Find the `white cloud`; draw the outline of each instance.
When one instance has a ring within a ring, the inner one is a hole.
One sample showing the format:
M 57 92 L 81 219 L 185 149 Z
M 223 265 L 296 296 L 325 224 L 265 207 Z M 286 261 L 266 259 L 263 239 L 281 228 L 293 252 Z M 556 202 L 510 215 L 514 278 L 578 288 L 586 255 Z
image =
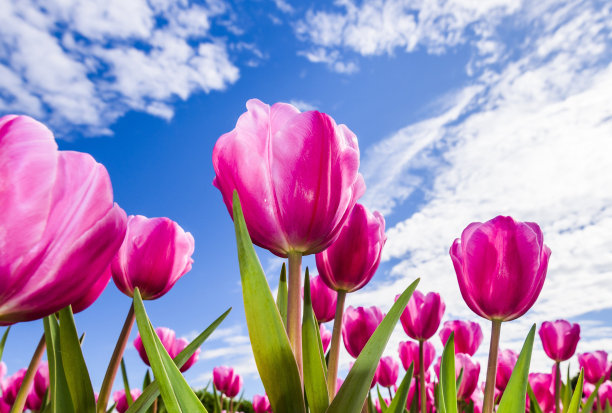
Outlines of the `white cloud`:
M 14 0 L 0 8 L 0 79 L 0 111 L 25 113 L 39 118 L 62 130 L 79 129 L 90 134 L 107 134 L 111 124 L 128 110 L 143 111 L 168 120 L 173 116 L 172 103 L 178 99 L 186 99 L 193 93 L 200 91 L 222 90 L 239 78 L 239 71 L 229 58 L 227 42 L 210 35 L 211 21 L 227 12 L 227 7 L 220 1 L 210 1 L 203 5 L 193 4 L 189 1 L 175 2 L 135 0 L 102 2 Z
M 312 103 L 303 100 L 297 99 L 293 99 L 288 102 L 302 112 L 307 111 L 317 110 L 317 106 Z

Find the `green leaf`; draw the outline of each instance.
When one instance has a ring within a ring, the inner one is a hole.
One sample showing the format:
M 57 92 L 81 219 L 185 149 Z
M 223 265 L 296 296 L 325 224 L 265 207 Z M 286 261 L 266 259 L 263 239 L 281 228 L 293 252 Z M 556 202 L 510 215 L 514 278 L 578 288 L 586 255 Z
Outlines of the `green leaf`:
M 287 316 L 288 294 L 288 289 L 286 271 L 286 264 L 283 262 L 281 270 L 280 277 L 277 294 L 276 303 L 277 307 L 282 319 L 284 326 L 286 330 L 287 324 Z
M 0 341 L 0 361 L 1 361 L 5 345 L 11 326 L 8 326 L 4 332 L 1 340 Z
M 498 408 L 497 413 L 522 413 L 525 411 L 528 376 L 535 332 L 535 323 L 531 329 L 526 339 L 518 359 L 507 386 L 504 392 Z
M 381 411 L 382 413 L 386 413 L 388 408 L 383 396 L 381 395 L 379 386 L 377 384 L 377 392 L 379 403 L 381 407 Z
M 70 306 L 59 311 L 60 319 L 59 331 L 60 335 L 60 347 L 61 359 L 66 376 L 66 380 L 73 404 L 75 410 L 79 412 L 95 412 L 96 405 L 94 392 L 82 352 L 71 308 Z
M 583 387 L 584 373 L 582 369 L 581 369 L 579 377 L 573 394 L 566 413 L 578 413 L 578 412 L 582 398 Z
M 221 413 L 222 408 L 221 407 L 220 397 L 219 396 L 216 390 L 216 388 L 213 383 L 213 387 L 214 405 L 214 412 L 212 413 Z
M 437 411 L 440 413 L 446 413 L 446 408 L 444 399 L 442 389 L 441 383 L 438 383 L 435 387 L 435 391 L 437 403 Z M 418 404 L 413 401 L 413 406 L 417 406 Z M 416 393 L 415 391 L 415 395 L 414 399 L 416 400 L 417 398 Z
M 387 413 L 404 413 L 406 409 L 407 398 L 409 391 L 413 373 L 413 364 L 411 364 L 399 387 L 390 404 L 387 410 L 386 409 Z
M 457 389 L 455 371 L 455 356 L 454 333 L 451 333 L 447 341 L 442 354 L 440 369 L 440 383 L 442 399 L 447 413 L 457 413 Z
M 420 279 L 417 279 L 402 293 L 382 321 L 366 344 L 347 376 L 337 395 L 326 412 L 331 413 L 359 412 L 367 396 L 373 378 L 380 359 L 389 338 Z
M 131 388 L 129 384 L 124 358 L 122 357 L 120 365 L 121 365 L 121 369 L 124 388 L 126 399 L 128 406 L 130 406 L 134 401 L 131 395 Z
M 596 384 L 595 388 L 591 394 L 588 398 L 582 409 L 581 413 L 591 413 L 592 410 L 597 396 L 600 385 L 603 383 L 604 379 L 605 378 L 601 378 Z
M 248 233 L 237 191 L 233 193 L 233 213 L 242 286 L 245 314 L 253 353 L 259 374 L 271 404 L 273 411 L 277 413 L 305 413 L 305 407 L 301 381 L 296 361 L 281 317 Z M 362 402 L 365 398 L 365 393 Z
M 568 384 L 564 385 L 561 381 L 561 386 L 559 387 L 563 387 L 562 392 L 563 397 L 562 398 L 561 403 L 562 401 L 562 411 L 565 412 L 567 411 L 567 407 L 569 406 L 573 391 L 571 382 L 570 378 L 569 363 L 568 365 L 566 383 Z M 558 372 L 560 375 L 560 368 Z
M 55 413 L 74 413 L 75 409 L 72 403 L 71 396 L 65 374 L 60 349 L 60 328 L 56 316 L 52 314 L 43 319 L 45 334 L 45 341 L 46 341 L 50 383 L 50 395 L 51 399 L 50 412 Z
M 159 338 L 153 329 L 146 313 L 139 290 L 136 288 L 134 292 L 134 308 L 139 332 L 154 375 L 159 384 L 162 398 L 165 406 L 169 413 L 205 413 L 207 412 L 172 360 L 163 346 Z
M 329 399 L 326 382 L 325 368 L 322 356 L 322 349 L 320 339 L 317 331 L 319 328 L 314 315 L 310 293 L 310 282 L 309 271 L 307 267 L 306 271 L 304 287 L 304 306 L 302 328 L 302 344 L 304 373 L 304 386 L 311 413 L 324 413 L 329 405 Z
M 543 413 L 535 395 L 529 383 L 528 382 L 527 390 L 530 401 L 531 409 L 532 409 L 532 413 Z
M 179 370 L 195 352 L 215 330 L 227 316 L 231 310 L 231 308 L 227 310 L 220 316 L 173 359 Z M 156 379 L 151 384 L 144 389 L 140 397 L 134 401 L 134 404 L 130 406 L 126 413 L 132 413 L 145 412 L 154 402 L 160 393 L 159 385 Z

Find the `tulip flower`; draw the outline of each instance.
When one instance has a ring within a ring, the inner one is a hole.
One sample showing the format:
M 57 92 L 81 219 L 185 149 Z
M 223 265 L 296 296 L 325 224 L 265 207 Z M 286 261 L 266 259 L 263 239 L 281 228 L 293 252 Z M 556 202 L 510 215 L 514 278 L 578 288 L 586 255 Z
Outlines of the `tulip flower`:
M 252 405 L 254 412 L 255 413 L 271 413 L 271 406 L 268 398 L 267 395 L 254 395 L 253 398 Z
M 455 353 L 464 353 L 473 356 L 478 349 L 483 339 L 483 334 L 480 326 L 477 322 L 458 320 L 454 320 L 452 321 L 446 321 L 439 333 L 439 335 L 443 345 L 445 345 L 452 332 L 454 335 Z
M 495 384 L 496 388 L 502 392 L 504 391 L 507 385 L 513 370 L 515 366 L 518 359 L 518 354 L 512 350 L 506 349 L 499 352 L 497 363 L 497 372 Z
M 310 284 L 312 305 L 315 317 L 319 323 L 323 323 L 328 322 L 334 319 L 337 301 L 337 292 L 329 288 L 324 282 L 320 276 L 315 276 L 310 279 Z
M 389 356 L 381 358 L 378 366 L 376 375 L 378 380 L 378 382 L 381 386 L 389 388 L 395 385 L 397 381 L 399 373 L 399 363 L 392 357 Z
M 113 394 L 113 399 L 117 405 L 115 407 L 118 413 L 123 413 L 127 411 L 128 407 L 128 403 L 125 391 L 124 389 L 120 389 Z M 131 389 L 130 394 L 134 402 L 142 394 L 141 390 L 137 389 Z
M 36 370 L 33 381 L 33 386 L 28 390 L 25 406 L 28 409 L 35 411 L 40 410 L 43 404 L 44 398 L 49 388 L 49 371 L 47 361 L 40 363 Z M 23 384 L 27 369 L 23 368 L 18 371 L 4 381 L 2 386 L 3 390 L 3 400 L 8 406 L 12 406 L 15 402 L 19 391 Z
M 555 400 L 554 393 L 550 390 L 554 388 L 553 375 L 546 373 L 529 373 L 528 379 L 537 401 L 540 407 L 544 413 L 553 412 L 555 408 Z M 527 406 L 529 406 L 529 399 L 527 399 Z
M 9 115 L 0 118 L 0 239 L 0 278 L 3 293 L 0 302 L 0 325 L 33 320 L 52 314 L 84 297 L 103 274 L 122 241 L 125 233 L 126 215 L 113 201 L 112 187 L 106 169 L 89 155 L 70 151 L 58 151 L 52 133 L 42 124 L 29 117 Z
M 577 354 L 580 368 L 584 369 L 584 376 L 586 381 L 595 385 L 600 379 L 609 380 L 612 366 L 607 360 L 607 353 L 601 350 L 588 353 Z
M 407 335 L 417 341 L 425 341 L 432 337 L 438 329 L 440 322 L 445 310 L 445 304 L 440 295 L 432 291 L 426 295 L 417 290 L 415 290 L 410 299 L 400 318 L 402 326 Z
M 174 331 L 165 327 L 157 327 L 155 331 L 164 347 L 173 360 L 189 343 L 186 339 L 180 338 L 177 339 Z M 150 366 L 149 360 L 143 345 L 140 335 L 139 333 L 133 343 L 141 358 L 146 365 Z M 187 371 L 198 360 L 201 349 L 200 351 L 199 347 L 180 369 L 181 373 Z
M 460 400 L 468 400 L 474 392 L 478 385 L 480 370 L 480 364 L 472 359 L 468 354 L 460 353 L 455 355 L 455 365 L 456 377 L 458 378 L 463 370 L 462 380 L 457 390 L 457 398 Z
M 535 302 L 543 286 L 551 250 L 544 244 L 542 231 L 536 223 L 515 221 L 512 217 L 499 216 L 484 223 L 474 222 L 464 229 L 460 239 L 456 239 L 450 249 L 450 253 L 463 299 L 471 310 L 482 317 L 492 321 L 491 341 L 488 365 L 492 367 L 487 372 L 483 413 L 493 413 L 494 382 L 496 375 L 493 360 L 497 359 L 501 322 L 516 319 L 528 311 Z
M 329 346 L 331 340 L 332 334 L 329 330 L 326 329 L 324 324 L 320 324 L 320 333 L 322 344 L 323 349 L 323 353 L 326 353 Z
M 368 307 L 370 308 L 360 307 L 354 308 L 350 305 L 346 310 L 343 318 L 342 335 L 345 347 L 350 355 L 354 358 L 357 358 L 369 339 L 383 319 L 384 315 L 378 307 Z
M 604 381 L 600 386 L 598 392 L 599 405 L 601 409 L 606 409 L 612 406 L 612 381 Z
M 242 387 L 242 379 L 239 375 L 235 373 L 233 368 L 229 367 L 222 366 L 213 368 L 213 383 L 217 390 L 218 390 L 226 396 L 232 398 L 236 396 L 240 391 Z
M 407 371 L 411 363 L 414 364 L 413 370 L 415 376 L 419 376 L 420 369 L 419 352 L 419 345 L 417 342 L 409 341 L 399 343 L 399 357 L 402 363 L 403 368 Z M 427 372 L 435 358 L 435 346 L 428 341 L 424 343 L 423 371 Z

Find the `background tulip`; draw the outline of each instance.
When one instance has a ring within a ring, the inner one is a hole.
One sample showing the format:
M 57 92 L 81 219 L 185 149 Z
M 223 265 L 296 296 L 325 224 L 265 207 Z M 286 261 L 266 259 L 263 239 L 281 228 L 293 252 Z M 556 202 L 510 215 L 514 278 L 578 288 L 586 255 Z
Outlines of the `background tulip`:
M 104 272 L 121 243 L 125 233 L 126 214 L 113 201 L 112 187 L 106 169 L 87 154 L 58 150 L 52 134 L 44 125 L 28 117 L 10 115 L 0 118 L 0 226 L 0 281 L 3 287 L 0 299 L 0 325 L 32 320 L 49 315 L 68 305 L 76 302 L 88 293 Z
M 495 384 L 497 389 L 503 392 L 508 384 L 509 379 L 518 359 L 518 354 L 512 350 L 506 349 L 499 352 L 497 363 L 497 372 Z
M 315 276 L 310 279 L 311 298 L 313 310 L 316 318 L 319 323 L 324 323 L 333 320 L 335 315 L 337 300 L 337 292 L 329 288 L 319 276 Z
M 233 368 L 224 366 L 223 366 L 213 368 L 213 383 L 217 389 L 227 397 L 232 398 L 236 396 L 240 392 L 242 385 L 242 379 L 239 375 L 235 373 Z
M 454 333 L 454 337 L 455 353 L 464 353 L 473 356 L 478 349 L 483 339 L 483 334 L 480 325 L 476 322 L 460 320 L 455 320 L 451 321 L 446 321 L 439 333 L 439 335 L 443 345 L 445 345 L 451 333 Z
M 331 331 L 327 330 L 324 324 L 320 324 L 320 333 L 322 344 L 323 349 L 323 353 L 326 353 L 330 343 L 332 335 Z
M 528 379 L 537 401 L 540 407 L 544 413 L 553 412 L 555 407 L 555 402 L 553 390 L 554 388 L 554 382 L 552 374 L 542 373 L 529 373 Z M 529 406 L 529 399 L 527 399 L 527 406 Z
M 175 222 L 167 218 L 147 218 L 143 216 L 137 215 L 128 217 L 127 230 L 124 242 L 112 262 L 111 270 L 113 279 L 118 288 L 125 294 L 131 297 L 138 286 L 143 299 L 156 299 L 162 296 L 172 288 L 179 278 L 190 270 L 193 262 L 194 240 L 191 234 L 185 231 Z
M 124 413 L 129 408 L 126 395 L 124 389 L 120 389 L 113 394 L 113 399 L 117 405 L 115 407 L 118 413 Z M 137 389 L 130 389 L 130 393 L 132 400 L 136 400 L 142 394 L 141 390 Z
M 574 355 L 580 336 L 580 326 L 576 323 L 572 324 L 565 320 L 559 320 L 552 322 L 546 321 L 542 323 L 539 332 L 540 337 L 542 341 L 543 347 L 548 357 L 557 362 L 566 361 Z
M 378 380 L 379 384 L 384 387 L 391 387 L 395 385 L 397 381 L 399 373 L 399 364 L 393 357 L 387 356 L 381 358 L 378 366 L 376 375 Z
M 599 388 L 598 392 L 599 406 L 603 409 L 608 407 L 612 407 L 612 382 L 608 381 L 604 381 Z
M 607 352 L 599 350 L 594 352 L 578 354 L 578 359 L 580 368 L 584 369 L 584 377 L 587 382 L 595 384 L 604 376 L 606 381 L 610 379 L 611 369 L 612 365 L 607 362 Z
M 455 365 L 456 377 L 458 378 L 463 369 L 462 381 L 457 390 L 457 396 L 459 400 L 467 400 L 474 392 L 478 385 L 480 370 L 480 364 L 474 360 L 467 354 L 461 353 L 455 355 Z
M 419 343 L 411 341 L 399 342 L 399 357 L 402 363 L 403 368 L 407 371 L 411 363 L 414 363 L 414 375 L 418 376 L 420 368 L 419 359 Z M 424 342 L 424 370 L 427 372 L 434 360 L 436 354 L 434 345 L 429 342 Z
M 270 413 L 271 411 L 271 406 L 268 398 L 267 395 L 254 395 L 253 397 L 252 406 L 255 413 Z
M 416 340 L 421 341 L 427 340 L 433 336 L 437 330 L 445 310 L 445 304 L 441 297 L 438 293 L 432 292 L 425 295 L 416 289 L 410 299 L 400 318 L 401 323 L 404 330 L 408 336 Z
M 186 339 L 180 338 L 177 339 L 174 331 L 165 327 L 157 327 L 155 331 L 164 347 L 173 360 L 189 343 Z M 150 366 L 149 360 L 143 345 L 140 335 L 139 333 L 133 343 L 141 358 L 146 365 Z M 198 360 L 201 349 L 200 351 L 199 347 L 180 369 L 181 373 L 187 371 Z
M 346 310 L 343 320 L 342 333 L 344 344 L 348 352 L 352 357 L 357 358 L 365 345 L 384 317 L 384 315 L 378 307 L 368 307 L 370 308 L 360 307 L 354 308 L 350 306 Z

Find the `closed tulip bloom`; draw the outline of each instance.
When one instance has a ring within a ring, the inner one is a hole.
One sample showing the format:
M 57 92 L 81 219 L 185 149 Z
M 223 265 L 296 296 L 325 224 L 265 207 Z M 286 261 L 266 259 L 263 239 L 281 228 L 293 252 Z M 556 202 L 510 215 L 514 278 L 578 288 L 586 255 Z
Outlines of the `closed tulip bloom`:
M 268 398 L 267 395 L 254 395 L 253 397 L 252 406 L 255 413 L 270 413 L 271 411 L 271 406 Z
M 439 335 L 443 345 L 446 345 L 450 334 L 454 332 L 454 337 L 455 353 L 464 353 L 473 356 L 478 349 L 483 339 L 483 334 L 480 325 L 476 322 L 460 320 L 455 320 L 451 321 L 446 321 L 439 333 Z
M 604 409 L 608 407 L 612 407 L 612 382 L 608 381 L 604 381 L 599 388 L 598 393 L 599 404 L 602 409 Z
M 174 359 L 189 343 L 186 339 L 180 338 L 177 339 L 174 331 L 165 327 L 157 327 L 155 331 L 164 347 L 168 353 L 170 357 Z M 139 333 L 133 343 L 134 346 L 137 350 L 141 358 L 146 365 L 150 366 L 150 363 L 144 347 L 142 341 L 140 334 Z M 181 373 L 187 371 L 198 359 L 201 350 L 198 348 L 194 353 L 180 369 Z
M 128 403 L 124 388 L 113 393 L 113 399 L 117 405 L 115 407 L 118 413 L 124 413 L 129 408 Z M 134 402 L 142 394 L 141 390 L 137 389 L 131 389 L 130 394 Z
M 143 216 L 137 215 L 128 217 L 127 230 L 124 242 L 112 262 L 111 268 L 113 280 L 119 289 L 128 296 L 133 297 L 135 287 L 139 289 L 143 299 L 156 299 L 167 293 L 181 277 L 191 269 L 193 261 L 192 256 L 194 249 L 194 240 L 191 234 L 185 231 L 175 222 L 167 218 L 147 218 Z
M 344 313 L 342 327 L 342 334 L 344 345 L 348 352 L 352 357 L 357 358 L 369 339 L 383 319 L 384 315 L 378 307 L 360 307 L 354 308 L 350 305 Z
M 580 336 L 580 326 L 576 323 L 572 324 L 565 320 L 559 320 L 552 322 L 543 322 L 540 328 L 539 333 L 545 351 L 548 357 L 557 362 L 566 361 L 574 355 Z
M 499 216 L 484 223 L 472 223 L 463 232 L 460 239 L 455 240 L 450 250 L 462 297 L 473 312 L 489 320 L 508 321 L 518 318 L 528 311 L 535 302 L 539 295 L 545 280 L 548 262 L 551 251 L 543 242 L 543 235 L 539 225 L 529 222 L 518 222 L 510 217 Z
M 323 349 L 323 353 L 326 353 L 332 338 L 332 332 L 326 329 L 325 325 L 321 323 L 320 328 L 320 333 L 322 344 Z
M 607 360 L 607 352 L 599 350 L 594 352 L 578 354 L 578 359 L 580 367 L 584 369 L 584 377 L 587 382 L 595 384 L 604 376 L 606 381 L 610 379 L 610 370 L 611 366 Z
M 508 383 L 509 379 L 518 359 L 518 354 L 512 350 L 506 349 L 499 352 L 497 363 L 497 373 L 495 383 L 496 388 L 502 392 L 504 391 Z
M 333 320 L 335 314 L 337 299 L 337 292 L 329 288 L 324 282 L 320 276 L 315 276 L 310 279 L 311 298 L 313 310 L 316 318 L 319 323 L 324 323 Z
M 231 398 L 235 397 L 240 391 L 242 386 L 242 379 L 239 375 L 235 373 L 233 368 L 224 366 L 223 366 L 213 368 L 213 383 L 218 390 L 228 397 Z
M 382 249 L 386 241 L 385 230 L 385 222 L 383 216 L 376 210 L 373 214 L 360 204 L 356 204 L 351 213 L 349 218 L 342 228 L 338 237 L 330 247 L 316 255 L 316 265 L 322 280 L 331 288 L 338 291 L 353 292 L 359 290 L 371 280 L 380 262 Z
M 456 377 L 457 379 L 463 370 L 462 380 L 460 385 L 457 390 L 457 398 L 460 400 L 465 400 L 469 399 L 476 389 L 478 385 L 480 370 L 480 364 L 474 360 L 467 354 L 461 353 L 455 355 L 455 367 Z
M 364 192 L 365 186 L 362 176 L 358 173 L 359 161 L 359 150 L 356 136 L 344 125 L 337 125 L 331 117 L 317 111 L 300 112 L 296 107 L 285 103 L 276 103 L 271 107 L 256 99 L 251 99 L 246 104 L 247 112 L 241 115 L 234 130 L 221 136 L 213 148 L 213 165 L 216 175 L 213 183 L 221 192 L 228 211 L 232 215 L 233 190 L 238 192 L 248 230 L 253 242 L 281 257 L 286 257 L 289 252 L 297 252 L 303 255 L 313 254 L 324 250 L 333 242 L 357 200 Z
M 553 412 L 555 407 L 554 386 L 553 375 L 546 373 L 529 373 L 528 379 L 537 401 L 540 407 L 544 413 Z M 529 406 L 529 398 L 527 398 L 527 406 Z
M 413 375 L 418 376 L 420 368 L 419 357 L 419 343 L 411 341 L 404 342 L 400 342 L 399 347 L 399 357 L 402 363 L 403 368 L 407 371 L 411 363 L 414 363 Z M 435 346 L 429 342 L 424 342 L 424 370 L 427 371 L 432 364 L 435 358 Z
M 378 382 L 381 386 L 386 387 L 391 387 L 395 385 L 397 381 L 399 373 L 399 364 L 393 357 L 387 356 L 381 358 L 377 370 L 377 376 Z
M 103 274 L 120 245 L 125 234 L 126 215 L 113 201 L 112 187 L 106 169 L 89 155 L 70 151 L 58 151 L 52 133 L 42 124 L 28 117 L 9 115 L 0 118 L 0 225 L 0 279 L 2 286 L 0 297 L 0 325 L 33 320 L 49 315 L 78 300 L 89 292 Z
M 431 292 L 426 295 L 415 289 L 406 307 L 400 317 L 401 325 L 408 336 L 416 340 L 422 341 L 427 340 L 433 336 L 437 330 L 445 310 L 445 304 L 441 297 L 438 293 Z

